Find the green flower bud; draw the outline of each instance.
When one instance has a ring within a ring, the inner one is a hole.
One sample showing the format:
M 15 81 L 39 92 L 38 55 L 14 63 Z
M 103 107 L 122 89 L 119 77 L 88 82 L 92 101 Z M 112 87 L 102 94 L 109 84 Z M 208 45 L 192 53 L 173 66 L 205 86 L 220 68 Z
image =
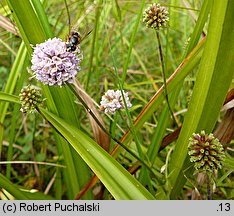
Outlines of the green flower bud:
M 143 17 L 143 21 L 148 28 L 152 28 L 158 30 L 164 27 L 167 27 L 169 19 L 168 14 L 168 10 L 164 7 L 160 6 L 160 4 L 155 4 L 154 2 L 149 8 L 144 11 Z
M 35 109 L 36 107 L 42 103 L 41 95 L 39 91 L 40 90 L 37 90 L 32 86 L 29 85 L 21 89 L 20 95 L 19 95 L 21 103 L 21 107 L 20 111 L 26 113 L 32 113 Z
M 217 138 L 215 138 L 213 134 L 206 134 L 205 131 L 201 131 L 201 133 L 199 134 L 195 134 L 195 132 L 189 140 L 188 151 L 189 156 L 190 154 L 190 161 L 195 163 L 194 167 L 195 167 L 196 170 L 204 171 L 208 171 L 212 172 L 214 170 L 220 169 L 221 167 L 221 163 L 224 159 L 225 156 L 223 147 L 222 145 Z

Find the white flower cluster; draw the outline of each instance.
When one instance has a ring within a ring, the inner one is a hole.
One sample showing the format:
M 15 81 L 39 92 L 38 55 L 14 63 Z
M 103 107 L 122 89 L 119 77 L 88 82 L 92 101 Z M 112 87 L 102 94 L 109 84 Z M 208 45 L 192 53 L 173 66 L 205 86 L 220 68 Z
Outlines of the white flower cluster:
M 123 98 L 120 90 L 115 90 L 117 91 L 111 90 L 109 90 L 102 96 L 100 104 L 100 109 L 106 113 L 110 113 L 115 114 L 116 110 L 120 109 L 124 109 L 125 108 Z M 128 93 L 125 93 L 123 89 L 123 93 L 124 99 L 126 103 L 128 109 L 131 108 L 132 104 L 130 102 L 128 95 Z

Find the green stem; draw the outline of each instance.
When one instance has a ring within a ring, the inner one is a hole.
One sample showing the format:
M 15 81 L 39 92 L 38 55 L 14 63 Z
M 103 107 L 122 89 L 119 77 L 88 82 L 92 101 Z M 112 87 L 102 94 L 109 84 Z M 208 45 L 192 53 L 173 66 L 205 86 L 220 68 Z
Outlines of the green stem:
M 66 8 L 66 10 L 68 18 L 69 32 L 69 36 L 71 32 L 71 21 L 70 14 L 67 2 L 67 0 L 64 0 Z
M 165 97 L 168 107 L 170 113 L 174 121 L 177 125 L 178 127 L 179 125 L 176 120 L 172 110 L 169 102 L 167 90 L 166 79 L 165 71 L 164 62 L 163 53 L 161 43 L 159 32 L 156 29 L 156 35 L 158 43 L 159 53 L 161 64 L 162 71 L 163 81 L 165 88 Z

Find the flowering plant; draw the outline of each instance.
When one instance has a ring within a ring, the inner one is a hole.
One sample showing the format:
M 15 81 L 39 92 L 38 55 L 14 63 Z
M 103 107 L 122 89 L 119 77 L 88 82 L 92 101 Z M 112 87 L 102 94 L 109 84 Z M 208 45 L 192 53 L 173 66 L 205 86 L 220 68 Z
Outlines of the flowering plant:
M 129 99 L 128 94 L 129 93 L 125 93 L 123 89 L 123 92 L 124 100 L 123 99 L 122 95 L 120 90 L 115 91 L 113 90 L 109 90 L 102 96 L 101 100 L 100 105 L 101 103 L 100 109 L 106 113 L 110 113 L 115 114 L 116 110 L 120 109 L 124 109 L 124 101 L 125 100 L 127 107 L 127 108 L 131 108 L 132 105 Z
M 34 51 L 32 57 L 32 65 L 31 69 L 32 69 L 37 79 L 43 83 L 51 86 L 55 85 L 62 86 L 67 82 L 69 83 L 73 83 L 73 79 L 76 75 L 79 70 L 80 72 L 80 65 L 81 59 L 76 55 L 77 51 L 79 54 L 79 49 L 75 52 L 68 52 L 67 47 L 65 42 L 58 38 L 52 38 L 54 39 L 49 39 L 43 43 L 38 44 L 34 47 Z

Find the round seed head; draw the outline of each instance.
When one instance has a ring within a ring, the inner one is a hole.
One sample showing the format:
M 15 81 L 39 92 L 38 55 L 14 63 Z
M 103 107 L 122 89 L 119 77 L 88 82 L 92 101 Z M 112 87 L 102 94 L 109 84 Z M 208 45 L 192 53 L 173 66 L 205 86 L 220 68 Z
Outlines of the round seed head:
M 189 156 L 190 154 L 190 161 L 195 163 L 194 168 L 200 171 L 207 171 L 211 172 L 218 169 L 219 168 L 221 168 L 221 163 L 224 159 L 225 156 L 223 147 L 222 145 L 217 138 L 215 138 L 213 134 L 206 134 L 205 131 L 201 131 L 201 133 L 199 134 L 195 134 L 195 132 L 189 140 L 188 151 Z
M 152 28 L 158 30 L 164 27 L 167 27 L 169 19 L 168 15 L 168 11 L 167 8 L 160 6 L 160 4 L 153 3 L 149 8 L 148 8 L 144 11 L 143 16 L 143 21 L 148 28 Z

